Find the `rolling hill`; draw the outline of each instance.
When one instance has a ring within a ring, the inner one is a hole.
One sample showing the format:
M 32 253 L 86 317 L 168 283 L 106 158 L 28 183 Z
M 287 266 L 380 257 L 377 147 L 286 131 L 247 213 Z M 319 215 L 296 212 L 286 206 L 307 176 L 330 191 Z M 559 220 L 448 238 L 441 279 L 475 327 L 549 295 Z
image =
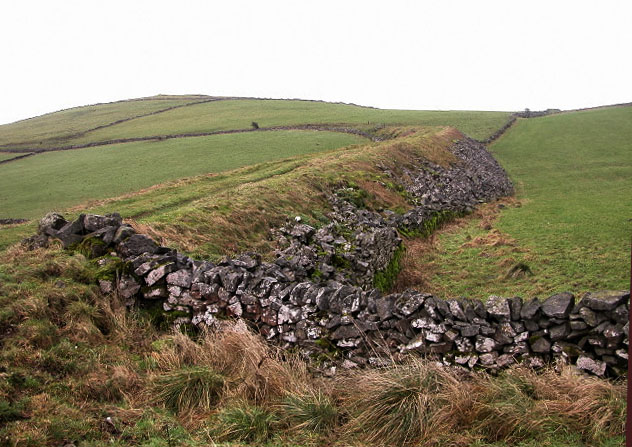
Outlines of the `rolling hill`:
M 207 278 L 199 267 L 213 265 L 226 288 L 232 279 L 228 266 L 246 266 L 257 257 L 225 258 L 256 249 L 264 261 L 276 259 L 282 237 L 301 239 L 325 227 L 343 239 L 320 233 L 319 251 L 297 243 L 284 262 L 303 266 L 303 256 L 329 257 L 337 269 L 350 270 L 348 254 L 357 254 L 363 240 L 379 248 L 380 234 L 403 239 L 408 251 L 397 249 L 379 276 L 386 291 L 394 279 L 442 297 L 461 295 L 483 300 L 491 293 L 529 298 L 568 289 L 576 293 L 597 288 L 625 288 L 630 226 L 632 107 L 607 108 L 517 120 L 490 148 L 516 185 L 516 197 L 486 204 L 424 238 L 458 213 L 433 212 L 417 229 L 403 224 L 389 234 L 384 221 L 409 222 L 411 206 L 448 204 L 450 197 L 430 197 L 442 187 L 458 196 L 460 184 L 444 173 L 459 164 L 458 150 L 486 151 L 466 136 L 484 140 L 506 124 L 512 115 L 504 112 L 445 112 L 384 110 L 314 101 L 219 98 L 194 95 L 153 97 L 70 109 L 0 127 L 0 190 L 0 218 L 29 218 L 26 224 L 0 225 L 0 445 L 23 446 L 86 446 L 259 445 L 268 446 L 469 445 L 503 447 L 511 445 L 612 446 L 622 444 L 625 414 L 625 382 L 588 379 L 568 365 L 534 371 L 520 365 L 488 375 L 482 361 L 469 371 L 449 370 L 397 351 L 392 359 L 367 359 L 369 367 L 357 368 L 353 334 L 337 339 L 327 331 L 359 324 L 385 331 L 391 340 L 412 338 L 411 327 L 421 326 L 423 338 L 457 337 L 431 322 L 454 311 L 440 299 L 414 314 L 428 316 L 408 322 L 406 304 L 396 301 L 401 320 L 390 319 L 376 290 L 368 291 L 336 320 L 333 311 L 310 306 L 327 335 L 303 342 L 320 355 L 274 347 L 226 314 L 217 319 L 222 331 L 206 331 L 179 320 L 188 315 L 185 306 L 163 312 L 168 302 L 150 298 L 127 305 L 121 290 L 110 293 L 105 287 L 139 271 L 185 265 L 197 276 Z M 82 213 L 120 213 L 128 225 L 161 243 L 160 258 L 124 260 L 109 249 L 95 254 L 85 242 L 67 251 L 54 241 L 49 247 L 30 250 L 15 242 L 36 232 L 38 218 L 52 209 L 72 220 Z M 258 302 L 247 286 L 274 285 L 279 270 L 243 274 L 242 302 Z M 498 361 L 482 344 L 501 342 L 494 330 L 466 324 L 480 356 Z M 284 298 L 309 304 L 291 271 L 281 274 L 290 285 Z M 525 330 L 510 341 L 532 346 L 550 336 L 548 332 Z M 191 282 L 177 276 L 167 292 L 186 303 Z M 290 325 L 278 321 L 279 335 L 295 341 L 304 319 Z M 510 332 L 513 307 L 488 313 Z M 349 290 L 335 281 L 325 285 L 318 267 L 309 273 L 316 287 Z M 310 225 L 292 236 L 292 229 L 272 235 L 270 229 L 297 223 Z M 412 190 L 413 177 L 435 184 L 435 191 Z M 366 230 L 351 232 L 344 224 L 350 212 Z M 275 319 L 288 309 L 263 298 Z M 473 301 L 466 320 L 488 312 Z M 333 209 L 333 195 L 354 206 Z M 363 322 L 357 309 L 370 309 L 370 296 L 375 306 Z M 208 300 L 233 299 L 223 289 Z M 464 178 L 475 183 L 481 179 L 465 170 Z M 150 296 L 148 283 L 135 293 Z M 156 288 L 168 289 L 164 277 Z M 624 332 L 610 338 L 620 343 Z M 417 337 L 407 347 L 420 347 Z

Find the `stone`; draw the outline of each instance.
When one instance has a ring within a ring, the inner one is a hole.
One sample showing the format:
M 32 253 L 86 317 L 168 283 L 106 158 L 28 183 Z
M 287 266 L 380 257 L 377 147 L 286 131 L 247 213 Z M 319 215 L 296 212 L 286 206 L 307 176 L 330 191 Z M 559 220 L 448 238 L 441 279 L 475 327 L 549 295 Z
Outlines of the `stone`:
M 471 341 L 466 338 L 460 337 L 456 339 L 455 338 L 454 342 L 458 351 L 464 353 L 473 352 L 475 348 Z
M 608 319 L 604 314 L 596 312 L 588 307 L 581 307 L 578 312 L 579 315 L 587 325 L 591 327 L 595 327 Z
M 488 352 L 480 355 L 479 358 L 480 364 L 483 366 L 489 367 L 494 366 L 498 357 L 499 356 L 497 352 L 493 351 L 492 352 Z
M 569 316 L 574 305 L 574 297 L 571 293 L 563 292 L 564 293 L 557 294 L 550 297 L 543 302 L 541 309 L 544 315 L 553 318 L 560 318 L 564 319 Z
M 119 280 L 117 285 L 117 289 L 120 297 L 126 300 L 130 298 L 138 293 L 141 287 L 139 283 L 131 276 L 123 275 Z
M 84 228 L 82 223 L 81 218 L 79 218 L 71 222 L 66 223 L 62 228 L 60 228 L 54 236 L 55 237 L 63 241 L 65 238 L 78 235 L 81 236 L 84 234 Z
M 98 280 L 98 282 L 101 293 L 105 294 L 109 294 L 113 292 L 115 288 L 114 287 L 114 282 L 110 280 Z
M 427 345 L 425 340 L 423 334 L 419 334 L 407 344 L 401 348 L 401 352 L 414 351 L 425 351 L 426 345 Z
M 470 324 L 472 325 L 462 326 L 460 329 L 461 335 L 464 337 L 470 337 L 478 335 L 480 331 L 480 325 L 474 324 Z
M 565 323 L 549 327 L 549 334 L 551 341 L 557 341 L 566 339 L 571 332 L 569 323 Z
M 550 353 L 551 345 L 550 341 L 543 336 L 539 335 L 535 335 L 529 338 L 529 343 L 531 350 L 535 353 L 539 353 L 543 354 L 546 353 Z
M 129 237 L 118 244 L 117 251 L 121 257 L 125 259 L 143 254 L 144 253 L 154 254 L 158 252 L 158 245 L 150 238 L 144 235 L 134 234 Z
M 243 312 L 243 310 L 242 306 L 240 302 L 235 302 L 237 303 L 229 304 L 226 308 L 226 312 L 227 316 L 237 317 L 237 318 L 242 316 Z
M 150 271 L 145 278 L 145 281 L 148 286 L 152 286 L 167 275 L 175 270 L 175 264 L 171 262 L 160 266 Z
M 467 321 L 467 318 L 463 309 L 463 308 L 459 302 L 460 301 L 454 300 L 448 300 L 447 302 L 450 312 L 455 319 L 463 321 Z
M 392 300 L 387 297 L 383 298 L 375 299 L 376 307 L 376 311 L 381 321 L 387 320 L 387 319 L 392 317 L 394 305 Z
M 576 362 L 576 367 L 582 370 L 587 371 L 595 375 L 604 378 L 607 366 L 605 362 L 598 361 L 586 356 L 579 356 Z
M 427 296 L 419 293 L 415 293 L 411 291 L 407 291 L 400 296 L 394 303 L 394 308 L 396 312 L 404 316 L 409 316 L 422 306 Z
M 340 326 L 331 334 L 331 339 L 333 340 L 348 339 L 352 338 L 359 337 L 361 334 L 360 330 L 356 327 L 352 325 L 346 325 Z
M 114 244 L 118 244 L 136 233 L 134 229 L 130 226 L 125 224 L 120 226 L 119 226 L 114 235 L 112 242 Z
M 509 322 L 505 322 L 499 324 L 496 329 L 496 331 L 494 335 L 494 339 L 499 346 L 500 346 L 512 343 L 514 341 L 514 337 L 517 335 L 513 328 Z
M 583 297 L 580 303 L 589 308 L 595 311 L 612 311 L 620 305 L 629 301 L 629 291 L 601 291 L 599 292 L 589 292 Z
M 156 287 L 151 287 L 147 289 L 143 289 L 143 298 L 148 299 L 158 299 L 167 298 L 169 295 L 166 287 L 162 286 L 154 286 Z
M 493 351 L 496 347 L 496 343 L 494 339 L 487 337 L 479 336 L 476 337 L 475 348 L 477 352 L 482 353 L 487 353 Z
M 67 222 L 65 218 L 60 214 L 52 212 L 49 212 L 39 221 L 38 226 L 38 233 L 42 234 L 46 234 L 50 236 L 55 236 L 57 230 L 61 229 Z
M 190 270 L 185 269 L 181 269 L 174 272 L 170 273 L 166 276 L 166 280 L 167 284 L 172 285 L 178 286 L 184 288 L 191 288 L 192 275 Z
M 523 304 L 523 301 L 521 297 L 512 297 L 508 299 L 510 309 L 511 319 L 513 321 L 518 321 L 520 318 L 520 316 Z
M 509 306 L 509 302 L 507 298 L 491 295 L 485 304 L 485 308 L 489 315 L 499 321 L 509 321 L 511 318 L 511 311 Z
M 537 298 L 533 298 L 530 302 L 524 303 L 521 309 L 520 314 L 521 319 L 526 320 L 534 320 L 536 317 L 541 307 L 541 302 Z

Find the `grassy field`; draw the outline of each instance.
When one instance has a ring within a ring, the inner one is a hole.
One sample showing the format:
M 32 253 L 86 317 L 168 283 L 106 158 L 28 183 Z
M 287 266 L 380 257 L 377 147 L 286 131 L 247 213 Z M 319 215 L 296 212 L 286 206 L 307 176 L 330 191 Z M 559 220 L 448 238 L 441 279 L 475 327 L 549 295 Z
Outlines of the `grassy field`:
M 36 218 L 51 210 L 61 210 L 85 201 L 117 196 L 164 182 L 201 174 L 222 172 L 248 165 L 341 147 L 368 141 L 363 138 L 348 134 L 312 131 L 279 131 L 166 140 L 158 142 L 131 143 L 75 150 L 44 153 L 6 164 L 0 165 L 0 218 Z
M 74 143 L 81 143 L 106 140 L 114 138 L 141 137 L 159 135 L 202 132 L 250 128 L 251 122 L 256 121 L 261 127 L 304 124 L 342 123 L 358 125 L 373 126 L 383 124 L 440 125 L 448 125 L 456 127 L 475 138 L 485 138 L 492 134 L 504 124 L 510 116 L 507 112 L 431 111 L 382 110 L 349 105 L 304 101 L 258 100 L 230 100 L 195 105 L 170 111 L 163 114 L 138 119 L 109 128 L 98 130 L 75 140 Z
M 453 229 L 439 238 L 437 249 L 420 262 L 426 263 L 434 273 L 429 282 L 432 288 L 447 295 L 467 295 L 481 298 L 490 294 L 536 296 L 567 290 L 577 293 L 592 289 L 628 289 L 630 240 L 632 230 L 632 107 L 621 107 L 562 114 L 520 121 L 492 146 L 492 150 L 516 184 L 520 206 L 510 205 L 500 213 L 498 219 L 474 219 L 462 228 Z M 515 274 L 509 274 L 513 266 Z
M 0 152 L 0 161 L 9 159 L 14 158 L 17 156 L 22 155 L 22 154 L 11 153 L 5 152 Z
M 204 99 L 207 97 L 152 97 L 138 100 L 133 100 L 79 107 L 51 113 L 5 125 L 0 126 L 0 145 L 20 143 L 26 143 L 36 146 L 43 146 L 59 144 L 74 134 L 116 121 L 165 109 L 174 106 L 196 102 Z
M 492 447 L 615 447 L 623 442 L 625 411 L 625 383 L 586 377 L 568 367 L 538 371 L 517 367 L 496 375 L 475 371 L 465 380 L 462 374 L 413 357 L 393 367 L 350 370 L 339 369 L 334 379 L 313 375 L 305 359 L 288 351 L 281 353 L 245 329 L 183 334 L 171 328 L 174 315 L 148 310 L 140 306 L 127 309 L 116 294 L 101 294 L 95 280 L 104 273 L 97 260 L 89 260 L 79 253 L 62 250 L 56 242 L 50 248 L 28 251 L 17 244 L 1 253 L 0 268 L 0 445 L 57 447 L 72 442 L 81 447 L 130 446 L 156 447 L 217 445 L 225 447 L 243 445 L 278 447 L 429 445 Z M 381 168 L 397 171 L 423 157 L 444 166 L 455 158 L 447 149 L 461 134 L 453 128 L 424 128 L 394 140 L 314 153 L 242 167 L 237 170 L 182 179 L 91 204 L 90 210 L 101 212 L 121 211 L 140 230 L 196 255 L 223 254 L 250 248 L 265 248 L 269 228 L 298 213 L 312 225 L 322 224 L 328 207 L 326 196 L 339 187 L 352 185 L 367 192 L 364 202 L 368 209 L 407 207 L 405 196 L 389 183 Z M 282 133 L 239 134 L 243 138 L 284 138 Z M 91 157 L 106 152 L 101 148 L 76 152 Z M 153 167 L 159 171 L 161 158 L 142 157 L 142 161 L 155 160 Z M 73 150 L 40 156 L 72 156 Z M 112 148 L 122 157 L 129 145 Z M 295 138 L 307 138 L 307 133 L 289 132 Z M 314 133 L 312 139 L 327 138 L 328 133 Z M 18 226 L 8 231 L 22 231 L 30 227 Z M 172 158 L 177 147 L 163 153 Z M 224 155 L 237 151 L 221 148 Z

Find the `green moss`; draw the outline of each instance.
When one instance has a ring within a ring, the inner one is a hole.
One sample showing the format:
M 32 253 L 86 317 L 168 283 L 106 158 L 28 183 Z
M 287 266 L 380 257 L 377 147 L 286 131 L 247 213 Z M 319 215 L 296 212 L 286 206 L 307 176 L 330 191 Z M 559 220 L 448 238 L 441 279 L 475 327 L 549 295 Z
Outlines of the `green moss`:
M 376 273 L 373 279 L 373 286 L 386 294 L 392 287 L 402 267 L 400 263 L 405 252 L 405 248 L 402 244 L 395 252 L 391 260 L 385 269 Z
M 426 238 L 445 223 L 458 217 L 460 217 L 465 214 L 448 210 L 435 212 L 430 218 L 425 220 L 421 228 L 411 228 L 403 227 L 398 229 L 400 234 L 408 238 L 422 237 Z
M 104 261 L 103 265 L 97 268 L 95 275 L 96 280 L 114 280 L 122 275 L 131 273 L 132 269 L 132 263 L 124 261 L 118 257 L 107 255 L 98 259 Z
M 348 186 L 341 188 L 336 191 L 336 195 L 340 198 L 349 202 L 353 204 L 359 208 L 367 208 L 366 202 L 369 197 L 369 193 L 355 185 L 354 183 L 348 182 Z
M 172 311 L 165 311 L 162 306 L 163 300 L 159 299 L 148 301 L 143 303 L 139 309 L 139 314 L 151 322 L 153 326 L 162 331 L 168 331 L 172 329 L 177 319 L 185 317 L 190 317 L 190 313 L 185 311 L 180 311 L 176 310 Z M 184 324 L 179 328 L 183 332 L 190 335 L 195 335 L 197 332 L 197 328 L 191 324 Z
M 337 254 L 333 254 L 331 260 L 333 266 L 339 269 L 348 269 L 352 266 L 349 260 Z
M 76 250 L 77 251 L 85 256 L 90 259 L 97 258 L 106 254 L 108 245 L 102 240 L 96 237 L 86 237 L 77 245 Z

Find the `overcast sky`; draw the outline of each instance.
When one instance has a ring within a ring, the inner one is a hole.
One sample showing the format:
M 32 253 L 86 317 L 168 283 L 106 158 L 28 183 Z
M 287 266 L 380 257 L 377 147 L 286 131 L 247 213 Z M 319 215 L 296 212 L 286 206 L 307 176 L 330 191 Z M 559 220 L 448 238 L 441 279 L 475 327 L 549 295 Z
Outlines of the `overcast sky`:
M 348 102 L 385 108 L 507 110 L 558 108 L 567 109 L 632 101 L 632 1 L 492 0 L 289 1 L 101 0 L 1 0 L 0 5 L 0 124 L 74 106 L 152 95 L 197 93 L 211 95 L 317 99 Z

